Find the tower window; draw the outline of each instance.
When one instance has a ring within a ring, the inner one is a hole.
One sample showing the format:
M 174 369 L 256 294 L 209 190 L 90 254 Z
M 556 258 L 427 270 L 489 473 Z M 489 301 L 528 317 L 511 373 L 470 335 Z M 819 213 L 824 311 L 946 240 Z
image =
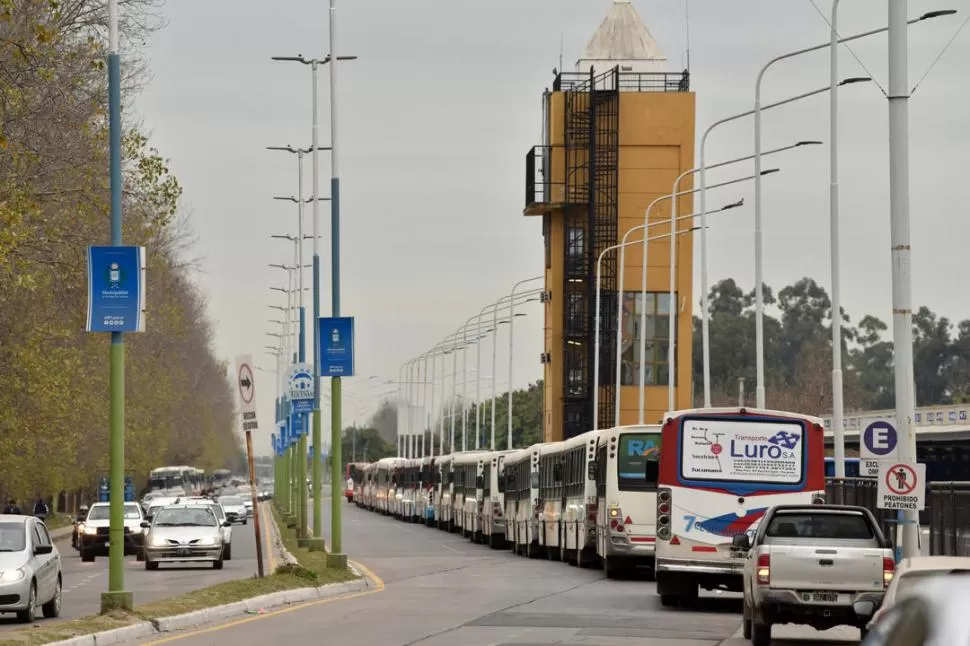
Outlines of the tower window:
M 669 292 L 647 293 L 645 302 L 641 300 L 641 292 L 624 292 L 622 316 L 621 385 L 639 385 L 640 361 L 640 345 L 641 335 L 645 338 L 644 369 L 644 385 L 667 385 L 669 376 L 669 354 L 670 350 L 669 329 L 670 316 L 676 316 L 676 312 L 671 313 Z M 645 329 L 641 330 L 641 316 L 645 312 Z

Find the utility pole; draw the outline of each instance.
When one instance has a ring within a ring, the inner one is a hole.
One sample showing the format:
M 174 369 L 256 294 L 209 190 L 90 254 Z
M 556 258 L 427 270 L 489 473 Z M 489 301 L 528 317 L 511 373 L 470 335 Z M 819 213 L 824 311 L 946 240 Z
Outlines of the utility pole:
M 888 69 L 890 197 L 891 257 L 892 275 L 892 311 L 894 354 L 896 418 L 901 439 L 898 451 L 899 461 L 903 463 L 915 463 L 917 458 L 914 417 L 915 407 L 912 324 L 912 283 L 911 276 L 910 197 L 908 111 L 908 0 L 889 0 Z M 908 558 L 918 555 L 918 511 L 902 511 L 903 557 Z

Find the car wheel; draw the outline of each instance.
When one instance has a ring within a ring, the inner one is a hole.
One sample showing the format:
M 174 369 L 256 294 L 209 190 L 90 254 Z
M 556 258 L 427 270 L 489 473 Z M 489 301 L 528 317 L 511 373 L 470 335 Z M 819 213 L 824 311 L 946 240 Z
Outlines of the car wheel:
M 82 562 L 95 562 L 95 555 L 94 550 L 89 548 L 84 548 L 82 545 L 81 551 L 80 549 Z
M 223 559 L 229 561 L 227 560 L 231 560 L 231 543 L 227 543 L 224 548 Z
M 144 560 L 145 565 L 145 569 L 146 571 L 153 570 L 157 570 L 159 566 L 158 562 L 154 562 L 147 560 L 147 556 L 145 562 Z
M 247 525 L 248 521 L 249 520 L 244 519 L 242 522 L 243 525 Z
M 770 646 L 771 640 L 772 627 L 770 623 L 765 623 L 757 620 L 757 618 L 752 618 L 751 623 L 751 642 L 753 646 Z
M 213 562 L 213 569 L 218 570 L 224 569 L 223 568 L 223 559 L 219 559 L 219 560 Z
M 57 579 L 54 597 L 42 606 L 43 615 L 47 618 L 55 618 L 60 615 L 62 600 L 62 583 L 60 574 Z
M 26 609 L 17 613 L 18 620 L 24 623 L 34 623 L 36 616 L 36 583 L 32 582 L 29 590 L 28 603 Z
M 141 548 L 136 550 L 136 561 L 141 562 L 145 561 L 145 553 L 144 548 Z

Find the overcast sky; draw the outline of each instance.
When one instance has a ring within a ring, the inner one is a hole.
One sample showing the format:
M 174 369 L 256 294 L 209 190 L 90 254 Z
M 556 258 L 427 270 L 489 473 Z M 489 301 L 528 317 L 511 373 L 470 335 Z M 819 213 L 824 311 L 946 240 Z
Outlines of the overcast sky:
M 342 199 L 342 314 L 356 316 L 358 377 L 346 387 L 371 406 L 345 405 L 345 421 L 364 421 L 385 380 L 396 380 L 401 363 L 424 351 L 521 280 L 542 273 L 541 219 L 523 217 L 524 155 L 540 138 L 540 95 L 559 63 L 561 37 L 568 71 L 609 9 L 611 0 L 342 0 L 338 7 L 338 54 L 361 57 L 340 67 L 338 96 Z M 296 157 L 263 149 L 270 145 L 309 146 L 311 133 L 310 71 L 302 65 L 270 62 L 273 55 L 325 56 L 329 50 L 326 0 L 169 0 L 163 12 L 170 24 L 148 44 L 153 79 L 135 103 L 139 117 L 183 184 L 202 262 L 197 279 L 209 298 L 218 355 L 229 360 L 248 352 L 264 370 L 276 366 L 263 349 L 279 326 L 266 322 L 285 298 L 268 288 L 285 285 L 285 274 L 267 264 L 292 262 L 292 246 L 269 235 L 296 232 L 296 206 L 271 197 L 297 193 Z M 964 283 L 970 185 L 963 174 L 968 150 L 970 31 L 962 31 L 910 101 L 913 299 L 954 320 L 970 317 L 970 302 L 953 288 Z M 828 25 L 808 0 L 690 0 L 690 82 L 697 95 L 697 133 L 717 119 L 751 109 L 757 69 L 776 54 L 828 41 Z M 849 86 L 840 94 L 843 305 L 855 321 L 868 312 L 890 321 L 891 305 L 889 237 L 887 100 L 875 84 Z M 765 280 L 776 289 L 806 275 L 829 287 L 828 145 L 773 158 L 783 172 L 764 181 Z M 748 290 L 753 286 L 752 189 L 734 187 L 709 198 L 711 206 L 744 197 L 748 206 L 711 220 L 711 281 L 732 275 Z M 911 16 L 936 8 L 957 8 L 960 15 L 911 26 L 910 85 L 922 76 L 970 13 L 970 0 L 911 0 Z M 801 139 L 829 139 L 828 102 L 824 95 L 764 114 L 763 140 L 765 150 Z M 672 73 L 686 67 L 688 34 L 684 0 L 633 0 L 666 55 Z M 828 84 L 828 55 L 824 51 L 778 65 L 764 78 L 763 101 L 771 102 Z M 541 378 L 542 311 L 536 302 L 516 321 L 514 387 Z M 887 24 L 886 0 L 854 0 L 841 4 L 840 30 L 844 36 Z M 711 162 L 752 153 L 752 122 L 740 121 L 712 133 L 707 150 Z M 852 48 L 881 86 L 887 87 L 886 36 L 857 41 Z M 272 423 L 274 376 L 260 371 L 258 452 L 266 453 Z M 329 204 L 320 204 L 324 315 L 330 312 Z M 320 73 L 321 145 L 329 144 L 328 73 Z M 499 336 L 498 391 L 507 388 L 507 326 Z M 841 57 L 842 76 L 867 74 L 844 48 Z M 330 159 L 321 154 L 321 195 L 329 195 Z M 491 344 L 485 343 L 481 371 L 490 384 Z M 307 162 L 304 186 L 309 197 L 311 176 Z M 815 0 L 826 15 L 830 1 Z M 313 224 L 307 207 L 306 233 Z

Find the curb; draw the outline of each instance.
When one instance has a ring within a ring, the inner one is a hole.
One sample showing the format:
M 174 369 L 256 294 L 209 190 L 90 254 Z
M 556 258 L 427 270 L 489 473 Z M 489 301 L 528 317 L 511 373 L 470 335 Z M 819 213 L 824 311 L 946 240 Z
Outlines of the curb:
M 354 581 L 331 584 L 319 587 L 302 588 L 277 592 L 259 596 L 233 603 L 174 616 L 139 622 L 135 624 L 88 635 L 80 636 L 50 643 L 62 646 L 100 646 L 122 643 L 155 635 L 193 628 L 270 608 L 277 608 L 312 601 L 330 598 L 361 591 L 371 587 L 372 583 L 369 579 L 364 578 Z

